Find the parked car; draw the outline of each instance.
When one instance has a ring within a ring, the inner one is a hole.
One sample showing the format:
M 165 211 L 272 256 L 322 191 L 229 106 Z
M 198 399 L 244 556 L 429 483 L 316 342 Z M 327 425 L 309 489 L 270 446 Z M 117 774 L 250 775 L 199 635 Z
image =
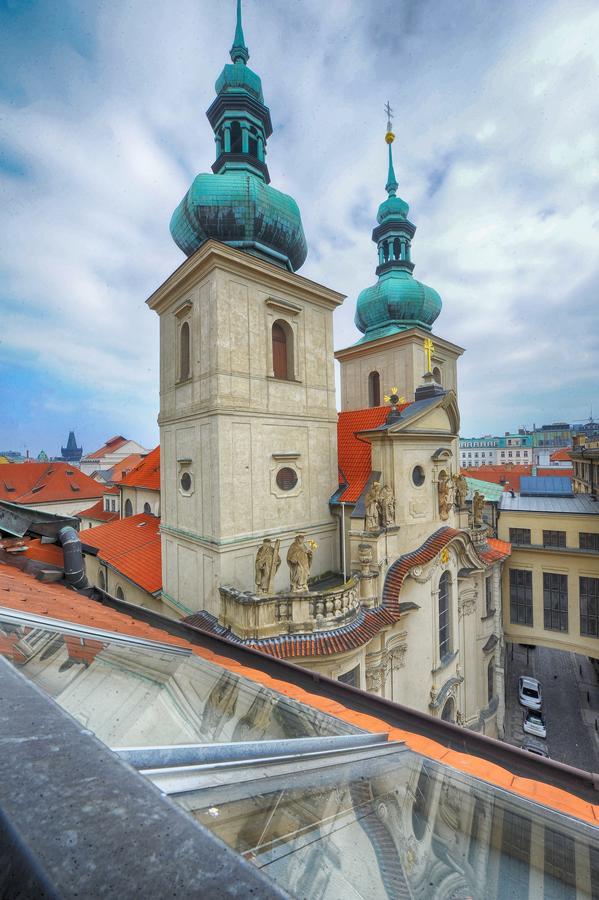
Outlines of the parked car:
M 523 730 L 528 734 L 534 735 L 541 738 L 545 739 L 547 734 L 545 721 L 540 711 L 529 709 L 527 709 L 524 717 L 523 726 Z
M 522 740 L 521 749 L 539 756 L 550 758 L 550 756 L 547 745 L 533 737 L 526 737 Z
M 520 676 L 519 681 L 519 700 L 520 704 L 527 708 L 540 711 L 542 704 L 542 691 L 540 683 L 536 679 L 526 676 Z

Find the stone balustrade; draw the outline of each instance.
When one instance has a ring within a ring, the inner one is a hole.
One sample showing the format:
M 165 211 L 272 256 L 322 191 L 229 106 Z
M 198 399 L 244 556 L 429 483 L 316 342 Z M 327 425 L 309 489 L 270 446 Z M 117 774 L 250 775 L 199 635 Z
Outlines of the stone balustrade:
M 352 577 L 343 585 L 325 590 L 296 593 L 291 592 L 265 596 L 248 591 L 243 592 L 227 586 L 220 587 L 221 605 L 219 623 L 230 630 L 241 639 L 271 637 L 283 634 L 298 634 L 329 630 L 348 624 L 354 620 L 360 609 L 357 578 Z

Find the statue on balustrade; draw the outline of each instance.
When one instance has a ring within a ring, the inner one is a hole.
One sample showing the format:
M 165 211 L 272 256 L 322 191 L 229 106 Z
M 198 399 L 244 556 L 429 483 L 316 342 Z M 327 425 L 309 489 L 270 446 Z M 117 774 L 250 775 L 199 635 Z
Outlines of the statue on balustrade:
M 275 575 L 281 563 L 279 552 L 280 541 L 278 540 L 273 543 L 270 539 L 265 538 L 258 550 L 255 562 L 255 580 L 257 592 L 261 594 L 269 594 L 273 591 Z
M 392 489 L 389 485 L 384 485 L 381 489 L 379 501 L 381 513 L 382 526 L 386 528 L 395 524 L 395 500 Z
M 374 481 L 367 493 L 365 499 L 365 531 L 378 531 L 381 527 L 386 528 L 395 524 L 395 500 L 392 488 L 388 485 L 383 485 L 378 481 Z
M 315 543 L 310 540 L 306 546 L 303 534 L 297 534 L 287 553 L 287 561 L 290 572 L 290 586 L 291 592 L 303 592 L 308 591 L 308 582 Z
M 461 473 L 453 475 L 454 490 L 455 504 L 459 509 L 463 509 L 465 506 L 468 490 L 468 485 L 465 477 Z

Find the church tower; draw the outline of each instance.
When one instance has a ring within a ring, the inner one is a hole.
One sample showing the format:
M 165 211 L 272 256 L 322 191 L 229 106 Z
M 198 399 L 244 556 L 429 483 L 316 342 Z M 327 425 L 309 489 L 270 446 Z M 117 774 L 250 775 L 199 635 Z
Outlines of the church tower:
M 216 82 L 216 98 L 206 113 L 214 133 L 216 156 L 211 173 L 198 174 L 171 218 L 171 236 L 188 257 L 147 302 L 160 317 L 160 400 L 163 599 L 183 615 L 203 609 L 218 616 L 221 585 L 248 592 L 255 586 L 254 559 L 264 537 L 277 542 L 282 563 L 275 576 L 275 592 L 290 588 L 285 553 L 299 531 L 315 543 L 312 575 L 338 569 L 339 535 L 327 501 L 338 485 L 332 315 L 344 296 L 295 274 L 306 258 L 307 247 L 298 206 L 292 198 L 271 186 L 266 158 L 272 127 L 259 76 L 249 68 L 239 0 L 231 58 Z
M 385 140 L 388 146 L 387 199 L 380 204 L 372 237 L 378 249 L 377 283 L 363 290 L 357 300 L 355 323 L 364 336 L 354 345 L 335 353 L 341 367 L 341 399 L 342 411 L 381 406 L 384 395 L 393 385 L 407 402 L 412 402 L 425 374 L 430 371 L 434 381 L 445 389 L 457 392 L 456 359 L 464 352 L 461 348 L 437 336 L 431 341 L 432 326 L 441 312 L 442 302 L 436 290 L 413 278 L 414 263 L 411 258 L 411 244 L 417 227 L 408 219 L 409 204 L 397 195 L 398 185 L 394 170 L 392 148 L 395 136 L 391 129 L 391 109 L 387 103 L 388 120 Z

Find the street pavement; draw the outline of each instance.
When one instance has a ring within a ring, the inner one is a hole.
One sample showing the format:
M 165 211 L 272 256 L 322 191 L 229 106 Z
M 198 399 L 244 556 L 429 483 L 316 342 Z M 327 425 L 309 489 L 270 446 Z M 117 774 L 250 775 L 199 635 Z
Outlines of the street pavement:
M 588 771 L 599 772 L 599 734 L 596 730 L 599 726 L 599 680 L 593 666 L 586 657 L 541 647 L 527 649 L 521 645 L 507 644 L 506 649 L 506 699 L 505 740 L 519 747 L 525 735 L 522 728 L 523 709 L 518 700 L 518 679 L 520 675 L 531 675 L 541 682 L 543 693 L 543 714 L 546 720 L 547 734 L 546 742 L 550 756 L 554 759 Z

